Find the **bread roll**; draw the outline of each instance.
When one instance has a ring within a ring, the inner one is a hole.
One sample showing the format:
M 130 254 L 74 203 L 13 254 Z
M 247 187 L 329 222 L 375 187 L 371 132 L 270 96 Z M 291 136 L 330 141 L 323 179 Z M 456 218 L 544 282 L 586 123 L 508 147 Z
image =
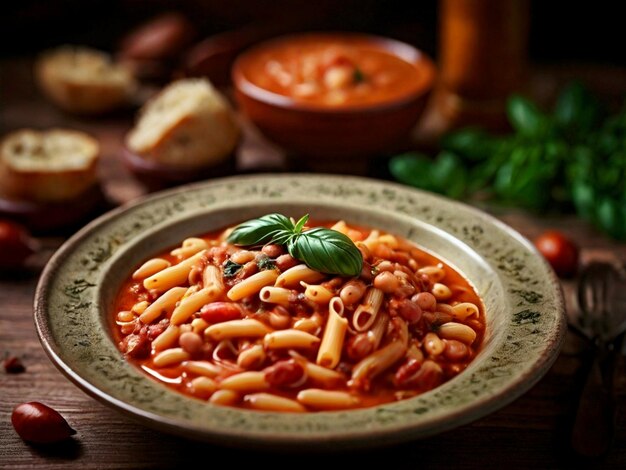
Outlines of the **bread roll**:
M 48 98 L 61 108 L 69 112 L 81 114 L 100 114 L 120 107 L 128 103 L 136 86 L 134 78 L 127 68 L 112 61 L 110 56 L 104 52 L 82 47 L 64 46 L 57 49 L 44 53 L 38 60 L 35 67 L 36 77 L 39 85 Z
M 142 109 L 137 123 L 127 136 L 126 143 L 128 149 L 142 158 L 151 162 L 178 169 L 190 169 L 216 165 L 228 159 L 238 142 L 240 131 L 232 110 L 226 99 L 206 79 L 184 79 L 172 83 L 147 103 Z
M 12 200 L 30 201 L 41 203 L 50 203 L 68 201 L 77 198 L 96 184 L 96 168 L 99 156 L 99 144 L 95 139 L 84 133 L 72 130 L 56 129 L 41 131 L 22 129 L 6 135 L 0 144 L 0 196 Z

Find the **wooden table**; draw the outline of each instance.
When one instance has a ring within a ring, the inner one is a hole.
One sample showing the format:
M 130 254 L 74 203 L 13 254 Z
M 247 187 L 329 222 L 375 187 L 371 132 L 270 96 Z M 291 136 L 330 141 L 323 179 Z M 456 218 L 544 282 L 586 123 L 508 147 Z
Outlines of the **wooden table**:
M 64 237 L 44 237 L 42 250 L 29 273 L 18 275 L 7 273 L 0 278 L 0 351 L 20 356 L 28 369 L 22 374 L 0 373 L 0 468 L 25 468 L 35 466 L 66 468 L 106 468 L 171 467 L 184 463 L 201 462 L 203 466 L 212 465 L 216 457 L 226 457 L 229 464 L 249 461 L 274 462 L 277 454 L 235 450 L 187 440 L 148 429 L 87 396 L 65 378 L 48 360 L 38 341 L 32 319 L 32 302 L 38 275 L 46 261 L 62 241 Z M 603 458 L 588 461 L 577 456 L 569 449 L 569 432 L 588 354 L 587 344 L 570 331 L 563 349 L 555 364 L 543 379 L 525 395 L 499 411 L 473 423 L 431 438 L 383 449 L 354 452 L 349 456 L 360 463 L 375 462 L 378 457 L 390 458 L 394 465 L 424 468 L 560 468 L 575 464 L 598 468 L 626 468 L 626 364 L 622 358 L 618 366 L 617 399 L 618 405 L 616 437 L 610 453 Z M 21 127 L 69 126 L 89 131 L 101 140 L 103 147 L 102 179 L 107 197 L 116 204 L 128 201 L 145 192 L 124 169 L 118 159 L 121 137 L 131 122 L 127 116 L 85 120 L 63 114 L 42 100 L 30 81 L 29 64 L 25 60 L 0 63 L 0 87 L 1 93 L 0 124 L 2 133 Z M 571 236 L 582 248 L 583 260 L 605 257 L 617 257 L 626 261 L 626 245 L 614 243 L 589 226 L 573 217 L 556 216 L 539 218 L 520 213 L 507 211 L 494 214 L 531 239 L 546 228 L 556 228 Z M 10 423 L 10 412 L 16 404 L 28 401 L 41 401 L 57 409 L 79 433 L 65 444 L 42 448 L 28 445 L 17 436 Z M 260 163 L 281 168 L 282 157 L 255 136 L 248 135 L 239 155 L 239 168 L 252 169 Z M 294 453 L 277 456 L 289 465 L 305 462 L 328 464 L 329 456 Z M 578 311 L 574 296 L 576 280 L 562 282 L 569 315 L 576 315 Z

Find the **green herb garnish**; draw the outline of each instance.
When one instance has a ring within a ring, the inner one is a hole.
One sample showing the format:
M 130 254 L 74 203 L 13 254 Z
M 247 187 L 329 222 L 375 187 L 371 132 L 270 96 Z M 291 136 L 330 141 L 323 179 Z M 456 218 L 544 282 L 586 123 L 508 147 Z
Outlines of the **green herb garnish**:
M 261 256 L 257 261 L 257 265 L 259 269 L 259 270 L 263 270 L 274 269 L 275 267 L 275 260 L 274 260 L 268 256 Z
M 309 217 L 305 215 L 294 224 L 290 219 L 281 214 L 274 213 L 242 223 L 235 228 L 228 237 L 227 242 L 242 246 L 251 246 L 272 243 L 284 245 L 291 256 L 303 262 L 311 268 L 324 273 L 346 276 L 356 276 L 361 272 L 363 261 L 361 253 L 349 237 L 337 231 L 321 227 L 302 231 Z
M 355 68 L 353 74 L 353 80 L 355 84 L 361 83 L 365 81 L 365 76 L 361 69 L 357 68 Z
M 230 278 L 235 276 L 243 266 L 243 265 L 237 263 L 229 259 L 225 261 L 224 266 L 224 277 Z
M 397 156 L 390 161 L 390 171 L 396 179 L 404 183 L 457 198 L 489 199 L 497 202 L 542 212 L 549 210 L 570 211 L 574 208 L 579 216 L 591 222 L 615 238 L 626 240 L 626 106 L 619 113 L 607 117 L 601 102 L 579 83 L 572 83 L 562 91 L 552 112 L 544 112 L 533 102 L 519 95 L 510 96 L 507 106 L 508 119 L 514 132 L 507 135 L 493 135 L 477 129 L 466 128 L 446 135 L 441 142 L 441 151 L 434 159 L 418 153 L 410 153 Z

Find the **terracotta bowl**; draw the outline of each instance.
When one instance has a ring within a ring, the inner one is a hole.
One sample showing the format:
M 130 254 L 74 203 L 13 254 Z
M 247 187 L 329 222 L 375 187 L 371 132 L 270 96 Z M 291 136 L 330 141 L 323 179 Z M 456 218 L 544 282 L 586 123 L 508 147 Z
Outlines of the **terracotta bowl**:
M 232 72 L 237 100 L 243 111 L 265 136 L 296 156 L 311 157 L 315 159 L 333 160 L 337 159 L 352 160 L 392 152 L 402 146 L 421 115 L 435 78 L 435 66 L 429 58 L 413 46 L 389 38 L 343 33 L 313 33 L 308 35 L 286 36 L 265 42 L 244 52 L 234 63 Z M 252 82 L 246 72 L 249 62 L 258 54 L 304 36 L 328 38 L 356 38 L 412 64 L 419 71 L 419 84 L 415 90 L 399 98 L 369 105 L 349 105 L 338 107 L 312 105 L 265 89 Z
M 186 436 L 232 446 L 295 449 L 320 449 L 370 447 L 428 436 L 468 423 L 508 404 L 529 389 L 546 373 L 558 354 L 566 330 L 562 295 L 554 273 L 528 240 L 490 216 L 471 207 L 424 192 L 373 180 L 344 176 L 287 174 L 226 178 L 183 187 L 157 194 L 116 210 L 96 220 L 72 237 L 52 258 L 41 277 L 35 299 L 35 324 L 45 351 L 60 370 L 86 392 L 115 409 L 137 418 L 147 426 Z M 114 339 L 112 329 L 112 309 L 122 282 L 139 263 L 186 238 L 272 212 L 291 214 L 308 213 L 316 219 L 341 219 L 359 225 L 381 228 L 404 237 L 440 257 L 468 279 L 482 299 L 485 307 L 486 333 L 480 352 L 463 372 L 439 387 L 412 398 L 369 408 L 331 412 L 291 413 L 264 412 L 218 406 L 183 395 L 148 377 L 142 370 L 125 360 Z

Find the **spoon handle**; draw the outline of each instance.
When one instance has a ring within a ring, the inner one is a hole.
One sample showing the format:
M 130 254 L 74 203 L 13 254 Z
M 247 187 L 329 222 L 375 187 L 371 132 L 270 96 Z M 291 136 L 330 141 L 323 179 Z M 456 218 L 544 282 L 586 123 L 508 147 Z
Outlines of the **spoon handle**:
M 580 456 L 595 457 L 603 455 L 608 451 L 613 437 L 614 425 L 614 407 L 610 384 L 606 383 L 602 370 L 606 360 L 612 361 L 613 351 L 608 351 L 604 348 L 598 348 L 595 352 L 593 362 L 587 376 L 580 398 L 571 437 L 571 446 Z

